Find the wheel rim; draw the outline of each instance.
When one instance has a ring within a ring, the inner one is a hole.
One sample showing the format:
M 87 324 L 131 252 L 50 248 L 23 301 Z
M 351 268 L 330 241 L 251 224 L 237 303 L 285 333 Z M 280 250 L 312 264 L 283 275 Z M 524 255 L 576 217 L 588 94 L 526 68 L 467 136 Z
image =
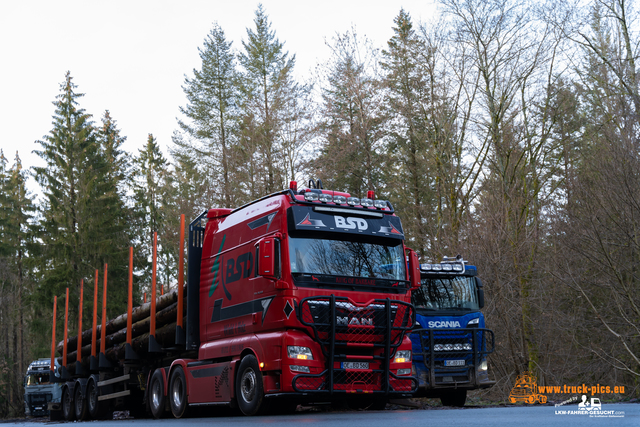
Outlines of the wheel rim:
M 175 407 L 178 408 L 182 405 L 182 392 L 183 394 L 182 383 L 177 379 L 173 382 L 172 389 L 172 397 L 174 404 Z
M 160 406 L 160 401 L 161 397 L 160 390 L 160 385 L 158 381 L 155 381 L 153 385 L 152 392 L 152 402 L 154 407 L 157 408 Z
M 253 369 L 248 368 L 243 374 L 241 382 L 241 392 L 243 399 L 247 402 L 251 402 L 255 398 L 256 390 L 256 375 Z

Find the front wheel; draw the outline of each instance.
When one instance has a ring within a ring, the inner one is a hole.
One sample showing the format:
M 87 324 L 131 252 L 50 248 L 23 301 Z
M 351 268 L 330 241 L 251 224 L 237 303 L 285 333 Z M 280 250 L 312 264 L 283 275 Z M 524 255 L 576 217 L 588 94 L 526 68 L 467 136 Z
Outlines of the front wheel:
M 63 418 L 67 421 L 74 421 L 75 415 L 74 404 L 74 400 L 69 387 L 65 386 L 63 390 L 62 397 L 62 408 Z
M 456 389 L 458 390 L 453 390 L 445 392 L 441 396 L 441 401 L 443 406 L 461 407 L 465 406 L 467 394 L 467 389 Z
M 176 418 L 180 418 L 185 416 L 188 407 L 186 383 L 186 378 L 182 367 L 179 366 L 172 372 L 169 383 L 169 402 L 173 416 Z
M 241 361 L 236 379 L 236 386 L 235 388 L 238 406 L 242 413 L 249 416 L 257 414 L 262 409 L 264 401 L 264 394 L 262 377 L 256 357 L 252 355 L 247 355 Z

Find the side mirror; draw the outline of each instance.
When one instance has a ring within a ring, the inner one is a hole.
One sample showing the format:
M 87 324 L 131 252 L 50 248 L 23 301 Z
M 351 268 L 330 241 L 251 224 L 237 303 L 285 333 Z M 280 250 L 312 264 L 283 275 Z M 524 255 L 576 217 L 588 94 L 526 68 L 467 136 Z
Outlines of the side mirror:
M 259 241 L 258 246 L 258 257 L 257 261 L 258 271 L 258 275 L 271 279 L 277 279 L 279 276 L 279 241 L 274 237 L 268 237 Z
M 478 300 L 479 308 L 481 309 L 485 306 L 484 297 L 483 285 L 480 279 L 481 278 L 475 277 L 478 294 Z
M 412 289 L 419 288 L 421 284 L 420 281 L 420 277 L 419 262 L 417 254 L 412 250 L 408 248 L 408 265 L 410 285 Z

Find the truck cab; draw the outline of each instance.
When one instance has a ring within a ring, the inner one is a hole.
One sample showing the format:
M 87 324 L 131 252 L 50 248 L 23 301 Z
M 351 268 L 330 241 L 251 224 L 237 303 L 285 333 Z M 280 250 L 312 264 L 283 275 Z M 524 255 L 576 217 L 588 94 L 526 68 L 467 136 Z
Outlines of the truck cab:
M 468 390 L 491 387 L 495 382 L 489 379 L 487 361 L 487 355 L 494 350 L 494 337 L 493 332 L 485 328 L 485 320 L 481 310 L 484 305 L 484 295 L 482 283 L 477 276 L 477 267 L 468 264 L 459 256 L 455 258 L 445 257 L 441 263 L 432 263 L 420 264 L 420 287 L 412 290 L 411 298 L 416 310 L 416 323 L 411 337 L 413 348 L 413 371 L 419 382 L 417 396 L 440 398 L 444 406 L 464 406 Z
M 24 397 L 25 415 L 29 417 L 39 417 L 49 415 L 49 405 L 60 405 L 61 393 L 61 384 L 55 381 L 51 381 L 50 374 L 50 359 L 39 359 L 30 363 L 24 378 Z M 54 374 L 58 379 L 60 375 L 58 370 L 59 366 L 56 360 Z
M 405 247 L 402 224 L 388 201 L 376 200 L 373 192 L 361 199 L 342 192 L 324 189 L 319 185 L 298 191 L 294 181 L 289 189 L 267 196 L 236 209 L 211 209 L 191 223 L 189 239 L 189 273 L 187 295 L 187 349 L 198 350 L 197 360 L 175 360 L 167 373 L 168 383 L 158 385 L 158 397 L 166 388 L 173 390 L 173 384 L 183 384 L 188 405 L 232 403 L 246 415 L 262 413 L 267 406 L 283 407 L 304 402 L 349 401 L 356 406 L 384 406 L 390 397 L 410 397 L 418 386 L 411 374 L 411 340 L 407 337 L 416 319 L 409 295 L 410 288 L 419 284 L 418 262 L 414 252 Z M 156 417 L 162 413 L 152 405 L 151 411 Z M 178 399 L 172 405 L 177 407 L 185 400 Z M 173 416 L 183 416 L 177 408 Z

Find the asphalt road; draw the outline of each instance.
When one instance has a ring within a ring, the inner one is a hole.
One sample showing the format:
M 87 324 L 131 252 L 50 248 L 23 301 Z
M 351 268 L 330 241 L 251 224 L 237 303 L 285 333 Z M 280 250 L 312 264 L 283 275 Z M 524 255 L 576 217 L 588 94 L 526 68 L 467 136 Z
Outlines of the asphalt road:
M 429 426 L 446 427 L 501 426 L 569 427 L 574 426 L 586 427 L 593 426 L 640 426 L 640 403 L 619 404 L 602 404 L 602 413 L 594 415 L 570 413 L 577 410 L 577 405 L 569 405 L 561 407 L 535 405 L 529 406 L 480 408 L 476 407 L 458 409 L 440 408 L 429 409 L 341 412 L 298 412 L 291 415 L 244 417 L 244 416 L 153 420 L 149 419 L 135 420 L 131 419 L 104 421 L 94 421 L 86 424 L 91 427 L 118 427 L 133 425 L 137 427 L 169 427 L 173 426 L 197 427 L 202 426 L 231 427 L 255 425 L 292 426 L 298 427 L 324 425 L 335 427 L 425 427 Z M 28 427 L 57 424 L 36 419 L 10 422 L 11 425 L 20 425 Z M 568 413 L 559 413 L 559 411 L 568 411 Z

